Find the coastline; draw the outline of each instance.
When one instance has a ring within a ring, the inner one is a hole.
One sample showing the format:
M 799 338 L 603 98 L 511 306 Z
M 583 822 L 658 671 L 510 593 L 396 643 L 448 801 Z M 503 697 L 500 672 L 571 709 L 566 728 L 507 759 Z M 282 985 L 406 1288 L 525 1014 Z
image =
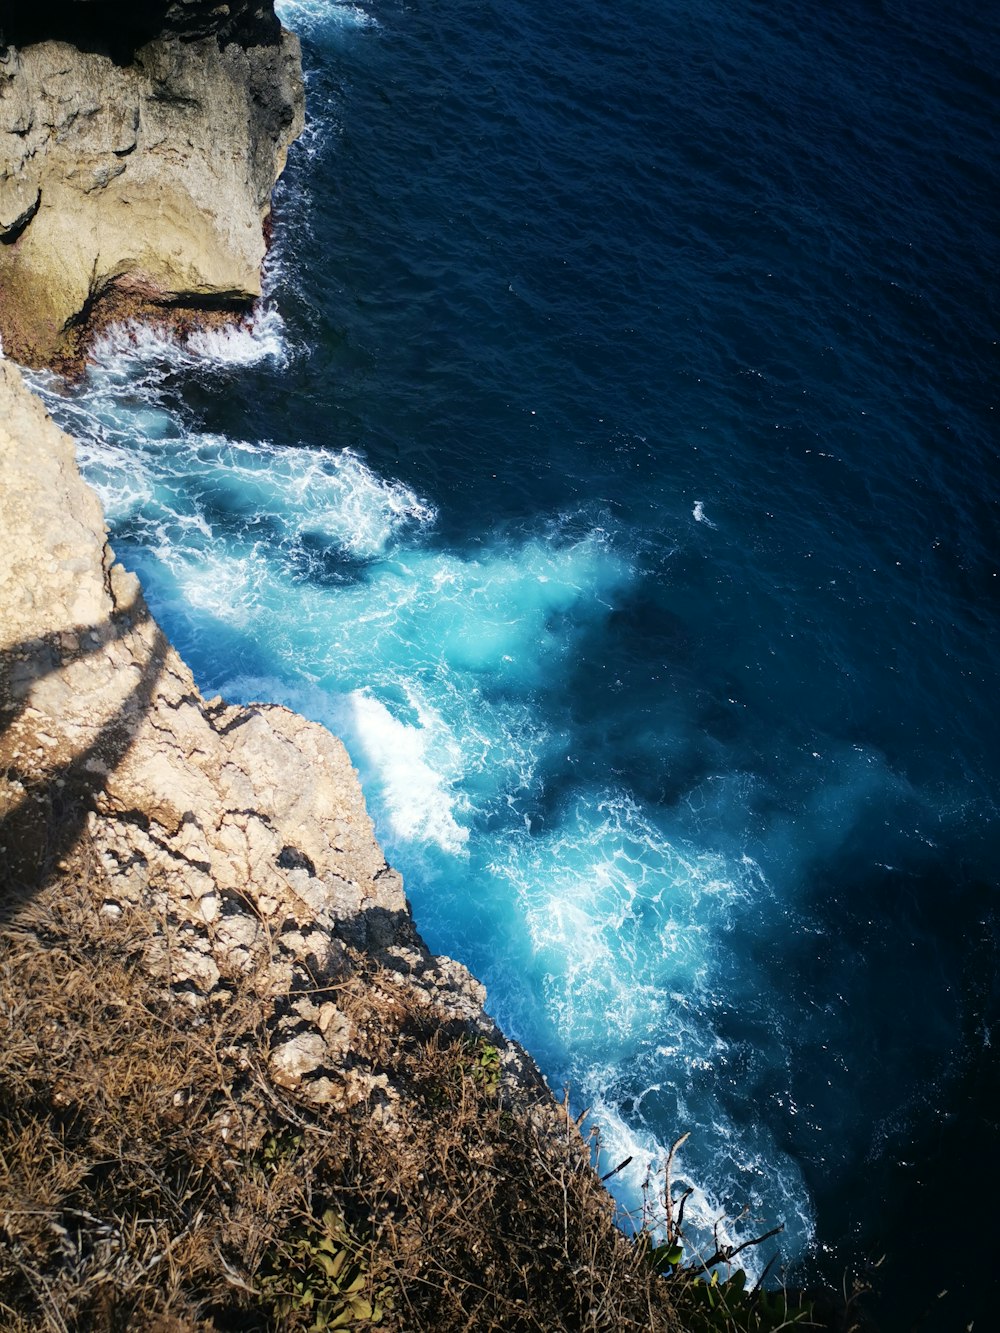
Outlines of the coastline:
M 0 1269 L 1 1298 L 17 1329 L 81 1318 L 90 1327 L 207 1327 L 231 1305 L 283 1327 L 309 1327 L 313 1311 L 346 1326 L 529 1328 L 523 1292 L 554 1327 L 569 1326 L 596 1302 L 609 1310 L 605 1327 L 645 1327 L 636 1311 L 660 1310 L 658 1327 L 674 1327 L 658 1278 L 614 1225 L 614 1210 L 591 1165 L 591 1148 L 522 1049 L 505 1038 L 484 1011 L 485 991 L 458 962 L 431 955 L 415 929 L 399 876 L 385 863 L 345 748 L 326 731 L 278 706 L 233 707 L 201 696 L 190 673 L 149 614 L 137 579 L 115 561 L 99 502 L 78 474 L 72 445 L 25 387 L 12 359 L 78 372 L 88 336 L 111 313 L 198 320 L 202 308 L 246 309 L 258 289 L 268 203 L 260 205 L 256 240 L 238 252 L 242 281 L 210 269 L 186 220 L 193 261 L 181 260 L 167 186 L 140 171 L 147 106 L 141 105 L 133 138 L 110 146 L 127 169 L 76 190 L 81 158 L 105 153 L 129 79 L 107 58 L 57 44 L 5 50 L 5 79 L 25 75 L 5 142 L 41 127 L 46 176 L 24 208 L 24 161 L 8 171 L 1 318 L 9 359 L 0 359 L 0 441 L 5 479 L 0 665 L 4 1006 L 4 1159 L 11 1170 L 0 1205 L 9 1258 Z M 36 118 L 24 99 L 49 96 L 51 79 L 75 84 L 76 106 L 96 100 L 96 149 L 64 133 L 80 117 Z M 208 37 L 183 49 L 169 36 L 173 104 L 190 113 L 180 55 L 209 64 L 207 84 L 228 78 L 235 58 Z M 148 1211 L 162 1254 L 197 1243 L 198 1260 L 157 1269 L 137 1240 Z M 302 113 L 284 96 L 280 132 L 263 154 L 273 181 Z M 471 1289 L 492 1291 L 491 1315 L 478 1320 L 465 1309 Z M 311 1246 L 324 1243 L 338 1268 L 309 1275 Z M 196 169 L 219 148 L 219 135 L 192 149 Z M 469 1169 L 492 1183 L 469 1200 Z M 128 230 L 105 227 L 126 199 Z M 76 1218 L 76 1251 L 64 1246 L 65 1219 Z M 107 1188 L 90 1180 L 103 1153 Z M 304 1268 L 309 1300 L 288 1278 Z M 281 39 L 285 77 L 294 45 Z M 165 58 L 137 52 L 149 70 Z
M 506 1227 L 512 1211 L 530 1213 L 546 1171 L 565 1193 L 567 1175 L 584 1193 L 572 1225 L 591 1240 L 539 1299 L 554 1299 L 560 1281 L 578 1278 L 597 1225 L 608 1268 L 596 1281 L 593 1254 L 586 1289 L 566 1297 L 546 1328 L 605 1306 L 604 1284 L 622 1277 L 632 1295 L 657 1302 L 617 1240 L 603 1229 L 612 1212 L 592 1170 L 593 1153 L 519 1047 L 506 1041 L 483 1012 L 483 989 L 456 963 L 430 956 L 417 935 L 400 885 L 375 842 L 356 778 L 338 741 L 284 709 L 201 699 L 186 669 L 149 619 L 139 589 L 114 562 L 99 514 L 83 538 L 91 556 L 70 542 L 55 557 L 74 577 L 50 603 L 60 611 L 45 628 L 26 620 L 8 658 L 10 734 L 11 811 L 28 832 L 17 873 L 26 888 L 13 927 L 36 942 L 22 955 L 11 953 L 14 974 L 37 977 L 53 939 L 64 953 L 78 934 L 84 959 L 71 985 L 101 984 L 123 949 L 137 964 L 145 1006 L 168 1013 L 175 1032 L 208 1026 L 220 1032 L 236 1011 L 254 1015 L 223 1060 L 230 1084 L 228 1108 L 212 1103 L 213 1124 L 247 1173 L 287 1169 L 335 1194 L 350 1173 L 338 1163 L 338 1184 L 316 1146 L 327 1135 L 360 1131 L 368 1182 L 355 1173 L 341 1198 L 363 1199 L 355 1217 L 345 1206 L 330 1225 L 313 1209 L 305 1243 L 368 1247 L 363 1300 L 350 1319 L 403 1327 L 451 1327 L 439 1312 L 434 1322 L 411 1322 L 384 1302 L 379 1249 L 398 1221 L 399 1202 L 363 1193 L 390 1165 L 366 1134 L 409 1137 L 405 1190 L 414 1196 L 409 1244 L 439 1213 L 418 1164 L 432 1148 L 472 1110 L 488 1125 L 487 1138 L 435 1180 L 435 1189 L 501 1179 L 506 1196 L 488 1226 Z M 248 307 L 248 291 L 209 315 L 190 289 L 181 301 L 118 276 L 89 309 L 88 331 L 120 314 L 166 320 L 227 322 Z M 29 422 L 12 436 L 24 465 L 46 431 L 1 365 L 8 421 Z M 537 1211 L 531 1243 L 549 1269 L 559 1270 L 571 1247 L 557 1213 Z M 289 1267 L 300 1260 L 271 1241 L 270 1259 L 250 1248 L 235 1270 L 246 1291 L 272 1278 L 276 1251 Z M 74 501 L 61 501 L 11 546 L 28 556 L 39 532 L 63 531 L 65 514 L 88 508 L 70 478 Z M 85 1095 L 55 1060 L 34 1103 L 79 1107 Z M 522 1160 L 494 1166 L 511 1121 L 542 1133 L 517 1140 Z M 169 1118 L 193 1102 L 191 1090 L 164 1083 L 155 1093 Z M 85 566 L 95 599 L 90 609 L 70 605 Z M 46 586 L 27 558 L 13 577 L 17 588 Z M 448 1195 L 467 1236 L 476 1226 L 459 1189 Z M 68 463 L 58 462 L 41 489 L 48 499 L 59 495 Z M 600 1327 L 674 1327 L 664 1310 L 661 1322 L 631 1324 L 621 1311 Z M 51 872 L 33 890 L 27 882 L 41 847 Z M 451 1287 L 456 1319 L 476 1267 Z M 247 1094 L 250 1083 L 278 1109 L 276 1120 Z M 510 1297 L 514 1261 L 493 1293 L 500 1302 Z M 81 342 L 59 362 L 70 372 L 80 368 Z M 331 1312 L 344 1315 L 342 1293 L 323 1290 Z M 306 1123 L 307 1153 L 288 1144 Z M 416 1076 L 411 1061 L 415 1036 L 424 1062 Z M 219 1093 L 209 1079 L 198 1084 L 208 1103 Z M 63 855 L 65 812 L 74 847 Z M 251 1132 L 232 1130 L 233 1116 L 251 1123 Z M 495 1327 L 520 1327 L 517 1310 Z M 202 1112 L 191 1110 L 191 1128 L 205 1128 Z M 32 467 L 17 492 L 30 496 Z M 292 1317 L 275 1302 L 274 1319 Z
M 116 9 L 94 4 L 92 16 L 33 23 L 24 16 L 0 29 L 0 332 L 7 355 L 22 364 L 80 374 L 92 334 L 121 319 L 151 319 L 176 328 L 246 315 L 258 297 L 273 187 L 305 119 L 299 41 L 280 27 L 269 4 L 270 22 L 205 31 L 197 15 L 163 23 L 162 30 L 131 33 Z M 24 45 L 1 45 L 15 40 L 23 26 Z

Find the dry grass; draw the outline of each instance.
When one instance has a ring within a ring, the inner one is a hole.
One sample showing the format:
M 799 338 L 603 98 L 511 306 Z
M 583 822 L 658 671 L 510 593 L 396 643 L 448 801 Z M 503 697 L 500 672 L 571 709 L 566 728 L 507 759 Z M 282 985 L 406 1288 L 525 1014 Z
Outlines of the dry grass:
M 97 912 L 99 871 L 82 866 L 34 900 L 0 936 L 0 1327 L 21 1330 L 297 1330 L 327 1326 L 449 1333 L 460 1330 L 672 1330 L 679 1327 L 663 1283 L 615 1227 L 612 1208 L 575 1127 L 556 1107 L 504 1087 L 487 1044 L 414 1001 L 411 991 L 355 953 L 337 986 L 315 998 L 333 998 L 355 1027 L 350 1063 L 385 1082 L 348 1108 L 314 1107 L 274 1088 L 265 1071 L 274 1013 L 247 978 L 200 1007 L 162 993 L 141 962 L 155 923 L 135 913 L 110 923 Z

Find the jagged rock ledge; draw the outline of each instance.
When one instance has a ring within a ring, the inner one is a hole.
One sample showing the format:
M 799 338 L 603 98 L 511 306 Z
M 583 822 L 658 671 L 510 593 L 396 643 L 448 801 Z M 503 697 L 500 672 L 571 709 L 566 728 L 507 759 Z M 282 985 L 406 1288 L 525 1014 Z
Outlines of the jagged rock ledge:
M 245 312 L 258 294 L 272 188 L 304 120 L 299 41 L 280 27 L 269 0 L 213 4 L 200 0 L 158 0 L 138 6 L 119 0 L 59 0 L 50 6 L 17 5 L 0 16 L 0 337 L 7 356 L 27 365 L 78 369 L 90 331 L 116 318 L 152 315 L 163 321 L 210 320 Z

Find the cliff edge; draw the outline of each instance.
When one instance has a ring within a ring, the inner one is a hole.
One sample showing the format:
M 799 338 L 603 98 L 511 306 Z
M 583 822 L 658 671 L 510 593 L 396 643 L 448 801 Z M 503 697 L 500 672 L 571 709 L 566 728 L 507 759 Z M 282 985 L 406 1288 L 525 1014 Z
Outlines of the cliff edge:
M 459 963 L 430 954 L 414 927 L 400 877 L 385 863 L 345 748 L 325 730 L 281 708 L 206 700 L 147 609 L 137 579 L 114 560 L 99 502 L 78 475 L 73 442 L 55 427 L 12 363 L 0 356 L 0 1146 L 0 1322 L 12 1332 L 79 1329 L 189 1333 L 379 1327 L 387 1330 L 676 1330 L 670 1299 L 644 1248 L 623 1238 L 576 1123 L 552 1097 L 530 1059 L 484 1013 L 484 990 Z M 6 354 L 32 365 L 78 365 L 89 329 L 118 315 L 243 307 L 257 293 L 270 191 L 303 115 L 297 43 L 278 26 L 270 0 L 57 1 L 0 17 L 0 329 Z
M 217 5 L 181 0 L 137 6 L 91 0 L 66 0 L 0 17 L 0 338 L 8 356 L 30 366 L 78 363 L 89 326 L 126 315 L 245 310 L 258 294 L 272 188 L 304 120 L 299 42 L 279 26 L 270 3 Z
M 677 1328 L 663 1282 L 621 1232 L 574 1120 L 553 1099 L 530 1060 L 483 1012 L 484 990 L 458 962 L 431 955 L 415 930 L 398 875 L 385 864 L 344 746 L 323 729 L 282 708 L 207 701 L 147 610 L 137 580 L 114 560 L 99 503 L 76 471 L 73 442 L 55 427 L 12 364 L 0 360 L 0 911 L 0 1305 L 11 1333 L 68 1328 L 194 1333 L 240 1329 L 524 1330 Z
M 339 968 L 343 941 L 364 950 L 401 974 L 424 976 L 429 992 L 452 1016 L 493 1029 L 482 1013 L 483 990 L 458 963 L 432 959 L 415 934 L 399 875 L 388 867 L 374 835 L 357 778 L 342 744 L 323 728 L 279 707 L 240 708 L 202 699 L 187 668 L 149 615 L 137 579 L 114 561 L 99 503 L 77 472 L 73 442 L 55 427 L 11 364 L 0 360 L 0 528 L 6 536 L 0 563 L 0 859 L 7 883 L 23 897 L 55 880 L 84 840 L 104 896 L 96 910 L 115 919 L 129 906 L 151 914 L 160 924 L 145 948 L 144 964 L 168 989 L 196 1004 L 237 973 L 266 974 L 269 997 L 321 986 Z M 318 1103 L 335 1095 L 328 1078 L 337 1055 L 329 1010 L 322 1017 L 307 1000 L 293 1000 L 275 1031 L 271 1062 L 276 1079 Z

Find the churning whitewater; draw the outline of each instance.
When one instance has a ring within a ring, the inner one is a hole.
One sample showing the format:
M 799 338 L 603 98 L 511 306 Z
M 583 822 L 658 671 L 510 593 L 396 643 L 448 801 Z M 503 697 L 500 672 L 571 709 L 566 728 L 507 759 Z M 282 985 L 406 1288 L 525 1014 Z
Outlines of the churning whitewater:
M 52 385 L 36 381 L 51 407 L 81 440 L 80 465 L 102 498 L 120 554 L 140 570 L 149 599 L 208 688 L 233 699 L 281 701 L 342 735 L 359 769 L 386 853 L 405 870 L 422 929 L 433 944 L 472 961 L 489 987 L 492 1012 L 538 1056 L 555 1087 L 565 1083 L 601 1124 L 606 1160 L 634 1159 L 616 1184 L 624 1205 L 639 1210 L 645 1177 L 662 1159 L 664 1125 L 718 1121 L 718 1108 L 695 1090 L 726 1050 L 707 1017 L 729 989 L 725 976 L 732 935 L 764 909 L 771 893 L 757 864 L 743 852 L 726 857 L 664 827 L 618 774 L 601 774 L 598 757 L 576 754 L 582 739 L 554 700 L 587 635 L 598 632 L 638 576 L 626 531 L 610 532 L 583 512 L 552 516 L 534 533 L 484 535 L 475 552 L 443 549 L 433 541 L 437 509 L 401 482 L 374 473 L 355 451 L 238 440 L 192 430 L 164 405 L 164 386 L 178 375 L 210 376 L 266 360 L 285 367 L 291 357 L 277 313 L 270 307 L 246 330 L 173 341 L 139 328 L 123 328 L 98 344 L 85 393 L 66 401 Z M 809 1199 L 798 1172 L 755 1125 L 714 1125 L 708 1177 L 694 1176 L 690 1216 L 707 1228 L 723 1213 L 726 1188 L 772 1215 L 777 1206 L 799 1248 L 810 1238 Z
M 175 340 L 130 327 L 104 337 L 82 387 L 33 378 L 58 420 L 81 441 L 81 466 L 105 503 L 116 551 L 141 577 L 152 609 L 208 693 L 286 703 L 345 738 L 388 857 L 403 872 L 418 924 L 432 949 L 461 958 L 488 986 L 490 1012 L 601 1127 L 606 1169 L 632 1158 L 611 1184 L 625 1210 L 655 1207 L 645 1183 L 676 1136 L 691 1131 L 681 1166 L 698 1235 L 746 1236 L 784 1222 L 779 1254 L 798 1279 L 888 1251 L 889 1328 L 906 1328 L 925 1298 L 907 1270 L 908 1220 L 988 1151 L 996 1071 L 997 677 L 988 647 L 998 590 L 991 305 L 996 296 L 994 44 L 978 16 L 807 6 L 794 23 L 778 8 L 643 1 L 614 11 L 580 0 L 561 10 L 463 0 L 434 15 L 394 1 L 285 0 L 280 15 L 303 36 L 311 121 L 279 190 L 264 303 L 248 327 Z M 965 1200 L 960 1231 L 989 1229 L 983 1205 Z M 957 1302 L 940 1328 L 971 1318 Z

